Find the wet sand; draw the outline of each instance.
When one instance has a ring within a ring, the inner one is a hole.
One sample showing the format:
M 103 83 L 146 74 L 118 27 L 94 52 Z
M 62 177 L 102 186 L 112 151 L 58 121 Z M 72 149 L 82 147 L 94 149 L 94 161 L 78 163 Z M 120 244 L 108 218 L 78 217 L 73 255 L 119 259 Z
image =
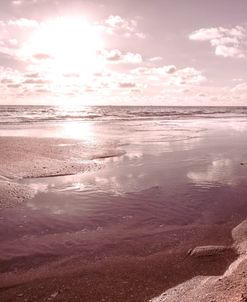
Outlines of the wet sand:
M 238 257 L 232 249 L 218 256 L 197 258 L 188 256 L 187 252 L 193 247 L 207 245 L 221 245 L 232 246 L 231 230 L 246 218 L 247 210 L 246 195 L 246 182 L 247 170 L 244 162 L 246 143 L 241 138 L 243 133 L 226 127 L 217 132 L 209 130 L 191 138 L 158 145 L 152 141 L 147 144 L 109 144 L 85 145 L 81 141 L 46 138 L 26 138 L 4 137 L 0 138 L 1 159 L 0 166 L 2 189 L 8 197 L 1 198 L 0 233 L 1 238 L 0 253 L 0 301 L 147 301 L 168 289 L 198 275 L 210 276 L 223 274 L 229 265 Z M 28 194 L 20 194 L 20 188 L 26 188 Z M 21 195 L 22 204 L 13 199 Z M 7 191 L 8 183 L 16 187 Z

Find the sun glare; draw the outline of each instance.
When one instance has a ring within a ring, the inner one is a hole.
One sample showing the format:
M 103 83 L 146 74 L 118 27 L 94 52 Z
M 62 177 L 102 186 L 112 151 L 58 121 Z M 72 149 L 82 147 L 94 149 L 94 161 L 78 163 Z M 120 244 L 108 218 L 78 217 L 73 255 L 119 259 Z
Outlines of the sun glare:
M 84 141 L 84 142 L 89 144 L 94 142 L 95 138 L 94 133 L 93 126 L 92 124 L 88 122 L 78 123 L 74 122 L 76 123 L 67 123 L 63 125 L 62 133 L 64 136 L 73 139 L 79 139 Z
M 49 60 L 42 60 L 42 66 L 46 65 L 51 68 L 54 72 L 65 73 L 78 73 L 81 75 L 87 75 L 100 69 L 103 63 L 99 56 L 97 54 L 102 47 L 102 41 L 100 36 L 95 27 L 89 24 L 81 18 L 59 18 L 42 23 L 39 30 L 34 34 L 29 42 L 25 46 L 22 53 L 27 56 L 38 54 L 44 54 Z

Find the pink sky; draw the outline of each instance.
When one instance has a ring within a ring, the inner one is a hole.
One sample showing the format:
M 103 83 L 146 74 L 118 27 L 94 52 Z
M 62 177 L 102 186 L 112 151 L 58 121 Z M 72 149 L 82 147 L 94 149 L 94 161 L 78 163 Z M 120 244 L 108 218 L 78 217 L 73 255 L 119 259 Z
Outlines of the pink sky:
M 110 105 L 246 105 L 247 89 L 246 63 L 247 49 L 247 4 L 245 0 L 221 0 L 217 1 L 183 0 L 128 0 L 124 1 L 110 0 L 92 1 L 66 0 L 1 0 L 0 23 L 0 74 L 1 104 Z

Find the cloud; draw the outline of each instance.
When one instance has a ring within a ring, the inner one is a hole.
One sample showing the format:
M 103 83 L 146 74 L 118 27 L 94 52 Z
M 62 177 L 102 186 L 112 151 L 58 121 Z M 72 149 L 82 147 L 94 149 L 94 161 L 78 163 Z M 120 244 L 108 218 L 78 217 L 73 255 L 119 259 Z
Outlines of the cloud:
M 12 84 L 8 84 L 7 87 L 10 88 L 18 88 L 22 86 L 21 83 L 14 83 Z
M 104 32 L 110 35 L 115 35 L 124 36 L 128 38 L 132 37 L 136 37 L 140 39 L 144 39 L 146 38 L 146 34 L 142 32 L 138 31 L 137 26 L 138 28 L 138 24 L 137 19 L 139 18 L 131 19 L 125 19 L 118 15 L 111 15 L 105 20 L 104 20 L 103 24 L 99 25 L 99 28 Z
M 84 91 L 87 92 L 92 93 L 90 92 L 95 92 L 95 90 L 92 86 L 88 85 L 86 85 Z
M 118 49 L 115 49 L 111 50 L 104 50 L 100 51 L 100 54 L 109 62 L 115 63 L 140 64 L 143 62 L 143 59 L 141 55 L 137 53 L 133 53 L 129 52 L 123 53 L 119 50 Z
M 80 74 L 78 73 L 66 73 L 62 75 L 66 78 L 79 78 L 80 76 Z
M 11 3 L 14 7 L 19 7 L 25 5 L 30 5 L 35 4 L 33 5 L 43 2 L 45 2 L 45 0 L 12 0 Z
M 120 82 L 119 85 L 120 88 L 135 88 L 136 86 L 137 85 L 133 82 Z
M 181 84 L 199 84 L 205 81 L 206 81 L 206 77 L 204 75 L 203 76 L 201 71 L 199 71 L 192 67 L 189 67 L 178 70 L 176 73 L 175 80 L 176 83 L 176 81 Z
M 141 76 L 141 77 L 146 76 L 150 79 L 154 81 L 162 81 L 164 85 L 172 86 L 189 85 L 197 85 L 202 83 L 206 81 L 206 77 L 202 74 L 202 72 L 192 67 L 188 67 L 180 69 L 179 69 L 174 65 L 165 65 L 167 66 L 159 67 L 140 67 L 132 70 L 133 74 Z
M 222 45 L 218 45 L 215 50 L 215 54 L 218 56 L 238 58 L 244 58 L 245 56 L 241 49 L 237 48 L 238 47 L 233 47 Z
M 164 59 L 162 58 L 164 57 L 156 56 L 154 57 L 152 57 L 148 59 L 148 61 L 153 62 L 158 62 Z
M 18 6 L 22 4 L 22 1 L 20 0 L 15 0 L 11 1 L 11 4 L 15 6 Z
M 242 47 L 244 43 L 244 39 L 246 38 L 246 32 L 244 28 L 240 26 L 237 26 L 232 28 L 217 27 L 209 28 L 202 28 L 193 32 L 189 35 L 189 39 L 195 41 L 204 41 L 210 42 L 211 46 L 214 47 L 215 53 L 218 56 L 228 57 L 235 58 L 245 58 L 245 53 Z
M 0 50 L 0 66 L 14 68 L 18 69 L 22 69 L 24 67 L 24 63 L 15 56 L 11 54 L 5 52 L 1 52 Z
M 168 65 L 170 66 L 165 66 L 164 69 L 165 72 L 169 74 L 172 74 L 176 72 L 177 70 L 176 66 L 172 65 Z
M 27 84 L 48 84 L 51 82 L 45 79 L 37 78 L 31 78 L 29 79 L 24 80 L 24 82 L 22 83 Z
M 13 80 L 8 78 L 3 78 L 0 82 L 2 84 L 12 84 L 13 82 Z
M 39 88 L 35 90 L 37 93 L 50 93 L 52 92 L 48 89 L 43 88 Z
M 45 60 L 53 58 L 48 54 L 44 53 L 36 53 L 38 54 L 34 54 L 33 57 L 34 59 L 41 60 Z
M 236 86 L 231 89 L 231 92 L 247 92 L 247 83 L 243 82 L 244 83 L 240 83 L 236 85 Z
M 158 67 L 141 67 L 137 68 L 132 71 L 134 74 L 145 75 L 165 75 L 174 73 L 178 70 L 177 69 L 175 65 L 164 65 L 166 66 Z
M 23 78 L 22 77 L 22 73 L 18 71 L 8 67 L 1 67 L 0 65 L 0 80 L 1 88 L 18 88 L 22 86 L 22 82 Z
M 39 22 L 36 22 L 38 21 L 32 19 L 20 18 L 21 19 L 11 20 L 8 21 L 8 25 L 13 26 L 15 26 L 23 28 L 34 28 L 39 26 Z
M 19 43 L 17 39 L 13 39 L 9 38 L 11 39 L 5 38 L 7 39 L 2 40 L 0 43 L 1 50 L 4 52 L 11 54 L 11 51 L 15 50 L 13 49 L 18 49 L 19 45 Z
M 30 73 L 24 74 L 24 77 L 29 78 L 39 78 L 40 77 L 40 73 L 36 72 L 34 72 Z

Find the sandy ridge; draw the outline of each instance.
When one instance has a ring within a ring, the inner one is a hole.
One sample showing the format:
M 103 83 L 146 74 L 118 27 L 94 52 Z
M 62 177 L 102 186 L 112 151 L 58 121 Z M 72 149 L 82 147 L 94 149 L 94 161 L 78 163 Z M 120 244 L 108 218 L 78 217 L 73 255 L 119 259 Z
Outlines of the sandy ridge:
M 84 145 L 81 141 L 68 139 L 50 138 L 14 137 L 0 137 L 0 209 L 3 208 L 15 206 L 23 201 L 33 197 L 35 193 L 31 188 L 17 182 L 23 178 L 33 178 L 69 175 L 80 173 L 94 169 L 101 168 L 103 159 L 121 155 L 125 153 L 117 147 L 119 146 L 113 144 L 103 145 Z

